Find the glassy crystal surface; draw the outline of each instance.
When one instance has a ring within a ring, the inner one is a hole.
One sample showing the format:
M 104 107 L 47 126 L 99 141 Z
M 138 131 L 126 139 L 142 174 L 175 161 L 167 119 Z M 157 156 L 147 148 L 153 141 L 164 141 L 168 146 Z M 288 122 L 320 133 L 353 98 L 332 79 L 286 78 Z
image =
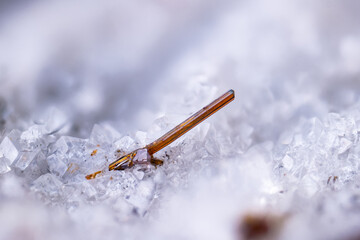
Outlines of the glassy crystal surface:
M 45 130 L 46 128 L 47 133 L 52 134 L 50 133 L 55 133 L 63 129 L 66 125 L 68 121 L 68 118 L 65 113 L 56 108 L 51 108 L 47 110 L 42 119 L 40 120 L 44 125 Z
M 316 1 L 285 0 L 269 1 L 138 1 L 20 1 L 2 0 L 0 7 L 0 239 L 90 239 L 210 240 L 259 239 L 285 240 L 322 239 L 360 239 L 360 15 L 360 1 L 327 1 L 326 6 Z M 148 156 L 144 150 L 137 154 L 136 162 L 141 163 L 122 171 L 108 171 L 109 164 L 132 151 L 143 148 L 213 100 L 229 88 L 234 88 L 237 94 L 235 101 L 154 155 L 152 160 L 158 159 L 164 162 L 161 166 L 148 165 Z M 102 171 L 95 179 L 87 180 L 84 176 L 97 171 Z
M 0 156 L 6 158 L 8 161 L 10 165 L 17 159 L 19 152 L 18 150 L 10 139 L 9 137 L 5 137 L 0 144 Z
M 136 187 L 135 192 L 133 192 L 127 199 L 126 197 L 126 201 L 135 207 L 136 211 L 136 213 L 142 216 L 147 210 L 151 201 L 154 196 L 155 185 L 154 185 L 153 181 L 149 180 L 145 181 L 141 181 Z
M 112 128 L 107 126 L 103 126 L 98 124 L 95 124 L 91 132 L 90 139 L 89 137 L 89 142 L 94 144 L 96 145 L 100 144 L 99 145 L 105 144 L 107 145 L 112 143 L 114 139 L 116 139 L 120 135 L 116 130 Z
M 200 126 L 158 153 L 156 157 L 165 162 L 162 166 L 148 165 L 151 157 L 145 148 L 148 132 L 136 132 L 133 137 L 127 135 L 122 137 L 116 130 L 106 124 L 95 126 L 87 138 L 70 137 L 59 132 L 49 134 L 45 122 L 31 126 L 23 131 L 13 130 L 3 136 L 0 149 L 13 150 L 5 154 L 11 159 L 16 159 L 11 163 L 5 155 L 0 158 L 0 177 L 15 176 L 25 181 L 19 185 L 28 184 L 30 192 L 35 194 L 35 199 L 40 199 L 42 203 L 81 218 L 84 210 L 89 206 L 88 214 L 95 214 L 98 208 L 107 211 L 106 215 L 114 218 L 115 224 L 128 224 L 132 221 L 152 221 L 155 217 L 166 223 L 165 216 L 171 216 L 171 221 L 177 222 L 179 205 L 186 214 L 197 215 L 201 220 L 204 212 L 218 211 L 217 217 L 225 211 L 234 212 L 234 202 L 228 203 L 234 198 L 249 206 L 255 203 L 258 207 L 270 204 L 281 212 L 293 211 L 297 218 L 302 217 L 311 222 L 310 216 L 317 215 L 318 209 L 326 209 L 320 219 L 325 222 L 332 218 L 331 211 L 336 211 L 349 216 L 349 211 L 340 210 L 339 202 L 350 209 L 357 207 L 356 196 L 360 152 L 358 132 L 359 130 L 360 114 L 351 113 L 329 114 L 322 118 L 301 119 L 298 124 L 279 135 L 278 142 L 267 141 L 253 145 L 256 131 L 250 123 L 242 124 L 243 134 L 232 137 L 222 135 L 210 124 Z M 123 171 L 107 171 L 109 164 L 125 154 L 137 150 L 134 159 L 135 166 Z M 85 179 L 85 175 L 99 170 L 104 171 L 91 181 Z M 7 188 L 6 198 L 17 194 L 9 195 Z M 222 205 L 214 204 L 214 199 Z M 2 190 L 0 182 L 0 195 Z
M 134 158 L 133 159 L 134 163 L 137 164 L 145 164 L 150 162 L 151 157 L 148 152 L 147 149 L 143 148 L 144 149 L 140 149 L 136 151 L 136 154 Z
M 9 163 L 7 158 L 3 157 L 0 157 L 0 174 L 3 174 L 8 172 L 12 170 L 11 169 L 9 166 Z
M 124 136 L 115 142 L 114 145 L 115 147 L 123 152 L 128 152 L 134 150 L 135 146 L 136 148 L 136 144 L 134 140 L 129 136 Z
M 21 143 L 23 149 L 28 150 L 32 150 L 38 148 L 46 148 L 47 146 L 46 142 L 46 138 L 44 138 L 46 132 L 43 125 L 33 125 L 28 129 L 21 134 L 20 139 L 20 145 Z
M 26 169 L 29 165 L 34 159 L 40 151 L 40 149 L 36 149 L 32 151 L 24 151 L 20 152 L 19 157 L 15 165 L 16 167 L 22 170 Z
M 61 194 L 61 188 L 63 184 L 62 183 L 57 177 L 50 173 L 48 173 L 41 176 L 33 182 L 32 187 L 31 187 L 33 191 L 40 193 L 45 199 L 50 198 L 46 201 L 59 197 Z
M 54 154 L 47 157 L 47 163 L 49 167 L 50 172 L 56 175 L 56 176 L 60 176 L 60 177 L 64 175 L 68 168 L 65 162 L 64 162 L 55 155 Z
M 274 160 L 278 163 L 277 168 L 280 174 L 280 178 L 292 184 L 298 184 L 299 190 L 299 194 L 310 197 L 323 188 L 332 187 L 335 185 L 344 184 L 351 182 L 358 176 L 357 171 L 359 164 L 352 160 L 354 156 L 358 156 L 359 152 L 356 146 L 359 140 L 357 133 L 357 129 L 354 118 L 348 115 L 343 115 L 331 113 L 322 121 L 318 119 L 311 119 L 301 124 L 294 133 L 292 141 L 283 148 L 283 150 L 274 156 Z
M 11 130 L 7 136 L 10 140 L 15 146 L 18 150 L 21 150 L 20 139 L 21 133 L 22 133 L 21 131 L 17 129 L 12 129 L 14 130 Z

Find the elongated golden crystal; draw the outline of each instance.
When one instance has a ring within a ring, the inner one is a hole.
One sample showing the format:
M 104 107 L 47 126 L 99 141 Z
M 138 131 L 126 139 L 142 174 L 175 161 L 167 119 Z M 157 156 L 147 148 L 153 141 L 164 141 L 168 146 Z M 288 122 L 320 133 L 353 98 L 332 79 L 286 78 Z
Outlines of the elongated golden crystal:
M 190 130 L 214 113 L 226 105 L 233 100 L 235 96 L 233 90 L 230 90 L 197 112 L 180 124 L 174 128 L 158 139 L 151 143 L 146 146 L 150 155 L 155 153 L 165 147 Z
M 136 164 L 149 164 L 158 165 L 162 164 L 162 160 L 156 160 L 151 156 L 174 141 L 193 128 L 201 122 L 226 105 L 230 102 L 235 98 L 235 94 L 233 90 L 230 90 L 200 110 L 171 130 L 158 139 L 142 148 L 136 150 L 132 152 L 121 157 L 109 165 L 109 170 L 123 170 L 131 167 Z M 92 179 L 96 177 L 96 176 L 103 171 L 99 171 L 92 174 L 86 176 L 87 179 Z

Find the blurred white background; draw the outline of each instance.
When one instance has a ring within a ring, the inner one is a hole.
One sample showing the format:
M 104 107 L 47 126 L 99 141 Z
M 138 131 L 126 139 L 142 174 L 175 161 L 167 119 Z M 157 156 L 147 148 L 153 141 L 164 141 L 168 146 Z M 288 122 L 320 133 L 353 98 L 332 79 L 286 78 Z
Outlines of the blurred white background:
M 360 52 L 358 2 L 349 0 L 343 1 L 228 1 L 173 1 L 159 0 L 150 2 L 137 0 L 131 2 L 113 0 L 104 2 L 82 1 L 2 1 L 0 24 L 0 93 L 15 119 L 31 116 L 50 105 L 66 112 L 74 121 L 74 134 L 87 134 L 95 122 L 112 121 L 122 130 L 147 129 L 155 117 L 164 112 L 188 113 L 197 109 L 217 95 L 231 88 L 237 92 L 237 102 L 231 114 L 237 119 L 241 116 L 258 121 L 279 124 L 288 123 L 290 119 L 308 115 L 314 115 L 348 106 L 358 98 L 359 84 L 357 80 L 359 72 Z M 273 126 L 272 132 L 261 128 L 260 138 L 273 137 L 279 126 Z M 185 109 L 173 108 L 185 102 L 189 103 Z M 85 129 L 85 133 L 77 132 L 79 128 Z
M 236 93 L 236 100 L 209 120 L 213 127 L 209 135 L 232 150 L 231 161 L 217 168 L 218 174 L 209 181 L 201 179 L 192 186 L 193 191 L 166 198 L 165 207 L 160 208 L 159 216 L 149 215 L 156 220 L 144 230 L 147 239 L 216 239 L 232 239 L 231 222 L 228 222 L 250 206 L 262 206 L 264 201 L 262 189 L 269 194 L 278 191 L 271 183 L 267 163 L 271 161 L 271 149 L 279 141 L 283 141 L 291 130 L 302 120 L 314 117 L 324 118 L 328 112 L 339 112 L 358 104 L 360 89 L 360 2 L 355 0 L 330 1 L 312 0 L 258 0 L 252 1 L 220 0 L 135 0 L 131 1 L 113 0 L 104 1 L 84 0 L 41 1 L 1 0 L 0 5 L 0 130 L 17 128 L 24 129 L 54 106 L 70 119 L 70 135 L 88 138 L 94 123 L 108 122 L 124 135 L 138 131 L 152 131 L 153 121 L 166 115 L 174 125 L 232 87 Z M 15 202 L 7 205 L 6 217 L 19 210 L 25 214 L 24 219 L 32 219 L 39 212 L 38 218 L 29 225 L 34 238 L 47 236 L 40 227 L 55 216 L 59 216 L 50 225 L 64 236 L 95 239 L 105 231 L 118 226 L 117 214 L 102 208 L 83 207 L 69 220 L 57 209 L 47 212 L 41 207 L 33 209 Z M 308 235 L 316 238 L 305 224 L 312 216 L 304 214 L 297 218 L 285 232 L 284 239 L 296 236 L 296 229 L 302 233 L 298 239 L 304 239 Z M 142 233 L 130 229 L 142 229 L 141 219 L 133 227 L 126 226 L 120 229 L 137 240 Z M 0 222 L 13 226 L 24 224 L 17 218 L 0 217 Z M 280 200 L 274 204 L 279 211 L 283 206 Z M 71 224 L 73 232 L 62 233 Z M 3 181 L 2 190 L 5 194 L 7 181 Z M 256 151 L 259 145 L 269 152 Z M 171 227 L 163 229 L 163 223 L 168 223 Z M 90 212 L 100 218 L 89 218 Z M 325 221 L 323 230 L 331 226 Z M 245 161 L 255 160 L 256 165 Z M 15 193 L 16 198 L 23 198 Z

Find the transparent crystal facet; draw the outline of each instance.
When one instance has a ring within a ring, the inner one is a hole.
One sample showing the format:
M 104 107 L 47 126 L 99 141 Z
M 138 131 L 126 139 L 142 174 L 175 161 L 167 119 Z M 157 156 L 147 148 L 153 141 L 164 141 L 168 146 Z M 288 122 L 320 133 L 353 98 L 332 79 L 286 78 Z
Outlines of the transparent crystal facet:
M 19 154 L 19 152 L 18 150 L 10 139 L 9 137 L 5 137 L 1 143 L 0 146 L 0 156 L 4 157 L 7 159 L 8 159 L 10 165 L 16 160 Z
M 151 157 L 148 152 L 146 148 L 143 148 L 138 150 L 137 149 L 135 157 L 133 158 L 133 162 L 136 164 L 145 164 L 150 162 Z
M 62 183 L 57 177 L 50 173 L 48 173 L 41 176 L 34 181 L 32 187 L 33 190 L 36 191 L 43 193 L 43 194 L 52 197 L 50 196 L 55 196 L 60 194 L 60 188 L 63 184 Z
M 0 174 L 3 174 L 8 172 L 11 171 L 11 167 L 10 169 L 7 158 L 3 157 L 0 157 Z
M 39 148 L 32 151 L 26 151 L 20 152 L 19 158 L 15 165 L 18 168 L 22 170 L 26 169 L 29 165 L 34 159 L 40 151 L 40 149 Z
M 27 130 L 22 133 L 20 137 L 20 141 L 23 150 L 32 150 L 38 148 L 43 148 L 47 146 L 46 142 L 46 138 L 43 138 L 44 135 L 46 131 L 45 130 L 43 125 L 33 125 Z
M 98 124 L 95 124 L 92 130 L 89 140 L 89 142 L 94 144 L 96 145 L 100 145 L 105 144 L 107 145 L 112 143 L 114 139 L 114 135 L 119 135 L 115 133 L 110 129 Z
M 115 142 L 114 145 L 116 148 L 125 152 L 128 152 L 134 150 L 135 146 L 135 141 L 129 136 L 125 136 Z
M 338 153 L 341 154 L 345 152 L 350 149 L 350 148 L 353 144 L 352 141 L 349 140 L 345 138 L 341 138 L 339 142 Z
M 55 155 L 54 154 L 47 157 L 47 161 L 49 168 L 50 172 L 56 175 L 56 176 L 60 176 L 60 177 L 64 175 L 64 174 L 68 168 L 66 164 L 60 159 Z

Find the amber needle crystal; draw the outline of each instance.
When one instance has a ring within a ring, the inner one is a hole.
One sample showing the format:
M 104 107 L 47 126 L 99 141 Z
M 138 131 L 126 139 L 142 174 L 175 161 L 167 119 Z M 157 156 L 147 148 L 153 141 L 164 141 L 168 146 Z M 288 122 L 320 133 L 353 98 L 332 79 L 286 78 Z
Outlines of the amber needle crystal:
M 150 164 L 158 165 L 160 160 L 154 160 L 152 156 L 154 154 L 174 141 L 190 130 L 196 126 L 201 122 L 226 105 L 230 102 L 235 98 L 235 94 L 233 90 L 230 90 L 197 112 L 180 124 L 168 132 L 158 139 L 144 147 L 136 150 L 132 152 L 121 157 L 109 165 L 109 170 L 122 170 L 131 167 L 135 164 L 152 163 Z M 103 171 L 99 171 L 92 174 L 86 176 L 87 179 L 92 179 L 96 177 L 96 176 Z
M 154 154 L 174 141 L 190 130 L 196 126 L 201 122 L 217 111 L 230 102 L 234 99 L 234 90 L 230 90 L 197 112 L 180 124 L 155 141 L 147 145 L 146 147 L 150 155 Z

